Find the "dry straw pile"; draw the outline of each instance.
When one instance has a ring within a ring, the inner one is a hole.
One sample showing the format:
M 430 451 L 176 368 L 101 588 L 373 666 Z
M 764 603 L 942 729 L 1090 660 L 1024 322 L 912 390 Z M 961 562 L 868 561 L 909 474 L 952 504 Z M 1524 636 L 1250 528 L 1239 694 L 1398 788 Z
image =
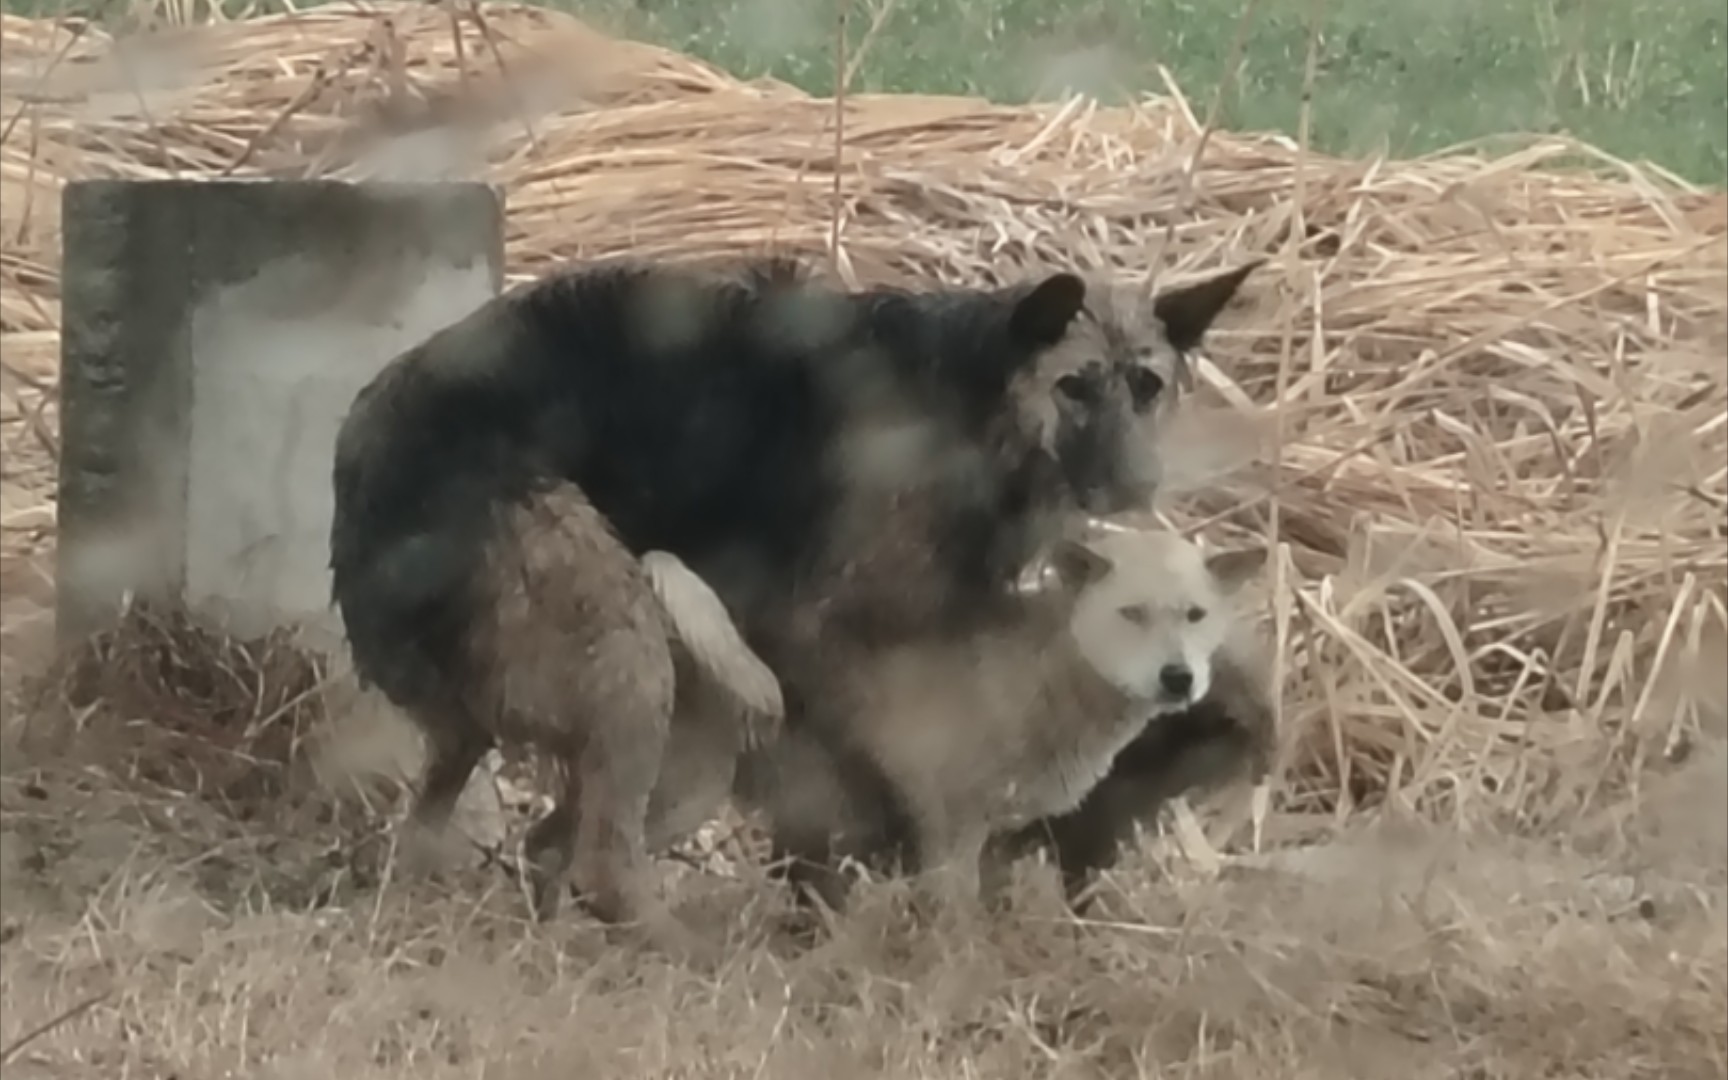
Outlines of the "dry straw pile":
M 1179 95 L 1130 108 L 993 106 L 961 98 L 849 97 L 837 184 L 835 106 L 778 84 L 745 85 L 676 54 L 608 40 L 562 17 L 525 7 L 488 6 L 480 16 L 418 5 L 340 9 L 186 29 L 121 47 L 93 29 L 6 18 L 0 315 L 5 333 L 6 544 L 13 553 L 51 541 L 51 515 L 41 509 L 53 446 L 59 183 L 83 176 L 482 174 L 508 189 L 512 272 L 531 274 L 560 259 L 628 250 L 674 256 L 774 249 L 829 255 L 854 279 L 997 278 L 1036 261 L 1111 267 L 1136 280 L 1270 253 L 1250 300 L 1214 340 L 1206 376 L 1218 406 L 1258 415 L 1281 433 L 1280 466 L 1244 470 L 1177 505 L 1175 516 L 1226 540 L 1275 525 L 1292 550 L 1277 592 L 1294 806 L 1351 808 L 1392 794 L 1438 814 L 1494 813 L 1531 826 L 1570 813 L 1638 772 L 1722 709 L 1728 502 L 1728 270 L 1725 198 L 1560 142 L 1402 162 L 1328 160 L 1274 138 L 1211 134 L 1188 182 L 1202 127 Z M 1594 175 L 1533 170 L 1560 157 L 1595 158 Z

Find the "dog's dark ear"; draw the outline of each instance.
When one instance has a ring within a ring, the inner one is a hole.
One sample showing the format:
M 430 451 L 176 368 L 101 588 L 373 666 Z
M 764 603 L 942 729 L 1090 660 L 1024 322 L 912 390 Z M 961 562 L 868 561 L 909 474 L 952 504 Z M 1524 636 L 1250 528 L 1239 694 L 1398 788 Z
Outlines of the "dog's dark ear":
M 1217 552 L 1206 559 L 1207 568 L 1224 592 L 1231 595 L 1262 571 L 1269 552 L 1263 547 Z
M 1110 560 L 1077 539 L 1065 538 L 1056 542 L 1050 554 L 1050 564 L 1060 581 L 1070 588 L 1082 588 L 1104 577 L 1112 567 Z
M 1163 324 L 1169 343 L 1179 351 L 1185 352 L 1197 347 L 1219 312 L 1234 296 L 1245 279 L 1264 263 L 1265 259 L 1256 259 L 1232 270 L 1158 294 L 1154 300 L 1154 312 Z
M 1017 299 L 1009 316 L 1009 331 L 1016 343 L 1037 348 L 1053 346 L 1066 334 L 1071 323 L 1083 308 L 1086 292 L 1085 282 L 1075 274 L 1063 272 L 1047 277 Z

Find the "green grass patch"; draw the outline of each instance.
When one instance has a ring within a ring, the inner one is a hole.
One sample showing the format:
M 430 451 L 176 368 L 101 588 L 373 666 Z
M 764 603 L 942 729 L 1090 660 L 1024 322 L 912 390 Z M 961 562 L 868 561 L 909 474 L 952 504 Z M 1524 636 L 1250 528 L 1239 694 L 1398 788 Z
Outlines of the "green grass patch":
M 1696 182 L 1728 183 L 1728 8 L 1719 0 L 1452 0 L 1326 0 L 1323 6 L 1312 117 L 1313 145 L 1337 154 L 1419 154 L 1478 137 L 1513 132 L 1569 132 L 1623 158 L 1654 161 Z M 1160 64 L 1202 111 L 1224 78 L 1243 0 L 896 0 L 857 72 L 856 90 L 968 94 L 1011 103 L 1078 89 L 1109 99 L 1161 89 Z M 834 81 L 834 5 L 816 0 L 546 0 L 615 30 L 689 52 L 744 77 L 771 75 L 817 93 L 831 93 Z M 1238 82 L 1224 104 L 1222 124 L 1231 129 L 1297 131 L 1313 3 L 1264 0 L 1253 14 Z M 851 0 L 850 37 L 856 47 L 881 0 Z M 9 10 L 57 10 L 65 0 L 3 0 Z

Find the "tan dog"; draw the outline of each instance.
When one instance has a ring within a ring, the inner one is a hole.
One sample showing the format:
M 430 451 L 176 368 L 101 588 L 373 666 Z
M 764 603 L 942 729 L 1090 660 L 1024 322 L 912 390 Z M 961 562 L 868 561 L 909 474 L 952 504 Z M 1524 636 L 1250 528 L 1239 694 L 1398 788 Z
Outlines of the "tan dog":
M 1074 809 L 1109 769 L 1117 754 L 1160 716 L 1184 712 L 1209 694 L 1214 660 L 1236 630 L 1235 593 L 1265 560 L 1261 549 L 1206 556 L 1174 532 L 1114 533 L 1086 543 L 1062 541 L 1051 559 L 1055 582 L 1022 601 L 1019 615 L 971 638 L 879 649 L 834 673 L 832 709 L 844 710 L 847 746 L 875 766 L 908 828 L 912 864 L 921 871 L 950 870 L 962 892 L 976 894 L 989 838 Z M 813 813 L 809 799 L 796 813 Z
M 431 748 L 422 791 L 409 821 L 421 831 L 441 829 L 477 761 L 496 740 L 527 743 L 547 754 L 560 768 L 564 788 L 553 811 L 531 829 L 525 844 L 536 915 L 546 919 L 555 909 L 564 876 L 573 868 L 577 887 L 598 916 L 612 923 L 653 915 L 643 874 L 650 831 L 663 843 L 668 830 L 651 820 L 651 798 L 669 762 L 673 788 L 684 786 L 682 761 L 693 758 L 718 780 L 722 798 L 731 771 L 717 758 L 774 737 L 784 712 L 778 682 L 742 640 L 716 595 L 679 560 L 660 551 L 633 558 L 577 488 L 566 484 L 551 488 L 510 509 L 486 552 L 459 670 L 447 674 L 461 692 L 444 710 L 421 708 L 415 716 Z M 676 803 L 656 810 L 660 816 L 676 815 L 689 797 L 675 789 Z
M 1050 849 L 1062 872 L 1066 892 L 1076 912 L 1086 910 L 1099 872 L 1110 869 L 1141 828 L 1153 826 L 1166 802 L 1178 796 L 1206 792 L 1238 779 L 1261 780 L 1269 769 L 1275 744 L 1275 710 L 1269 676 L 1271 668 L 1264 644 L 1245 619 L 1241 635 L 1234 635 L 1213 658 L 1210 690 L 1186 710 L 1159 718 L 1117 754 L 1109 770 L 1074 810 L 1037 821 L 1014 833 L 993 838 L 989 860 L 999 867 L 1038 849 Z

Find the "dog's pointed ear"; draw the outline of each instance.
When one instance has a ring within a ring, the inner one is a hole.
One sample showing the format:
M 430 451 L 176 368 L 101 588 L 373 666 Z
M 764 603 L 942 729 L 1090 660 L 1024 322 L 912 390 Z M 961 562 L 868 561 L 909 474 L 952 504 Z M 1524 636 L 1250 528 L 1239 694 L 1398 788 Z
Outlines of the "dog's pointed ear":
M 1018 297 L 1009 316 L 1009 332 L 1016 343 L 1037 348 L 1047 348 L 1059 342 L 1067 332 L 1070 325 L 1083 308 L 1086 296 L 1086 283 L 1076 274 L 1061 272 L 1049 276 Z
M 1233 594 L 1261 572 L 1267 560 L 1268 553 L 1265 547 L 1257 547 L 1217 552 L 1206 559 L 1206 567 L 1226 594 Z
M 1060 581 L 1068 587 L 1077 589 L 1091 584 L 1108 574 L 1112 567 L 1111 561 L 1078 539 L 1064 538 L 1055 543 L 1050 554 L 1050 564 Z
M 1180 352 L 1187 352 L 1197 347 L 1221 310 L 1235 295 L 1244 280 L 1267 260 L 1260 258 L 1228 271 L 1158 294 L 1153 301 L 1153 312 L 1163 324 L 1169 343 Z

